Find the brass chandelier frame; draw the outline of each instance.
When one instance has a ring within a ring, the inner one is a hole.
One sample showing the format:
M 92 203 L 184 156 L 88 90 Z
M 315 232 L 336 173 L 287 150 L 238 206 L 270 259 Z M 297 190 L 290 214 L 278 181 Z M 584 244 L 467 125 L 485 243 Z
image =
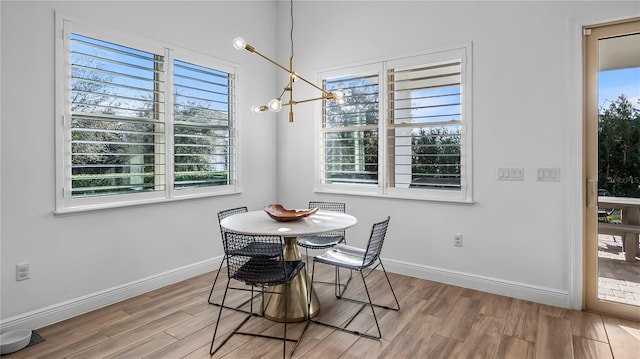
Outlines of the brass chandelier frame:
M 289 122 L 293 122 L 294 118 L 293 105 L 320 100 L 337 100 L 339 104 L 344 104 L 345 92 L 340 89 L 333 91 L 328 91 L 318 86 L 312 82 L 299 75 L 293 68 L 293 0 L 291 0 L 291 29 L 290 33 L 291 43 L 291 54 L 289 60 L 289 68 L 282 65 L 256 50 L 253 46 L 249 45 L 242 37 L 237 37 L 233 39 L 233 46 L 237 49 L 244 49 L 261 57 L 272 64 L 288 73 L 288 83 L 284 88 L 281 94 L 276 98 L 269 101 L 266 105 L 256 106 L 252 107 L 253 112 L 258 113 L 266 111 L 279 112 L 283 106 L 289 106 Z M 293 91 L 293 85 L 296 80 L 300 80 L 311 86 L 321 92 L 321 96 L 302 100 L 294 100 Z M 288 101 L 283 103 L 282 98 L 286 92 L 289 94 Z

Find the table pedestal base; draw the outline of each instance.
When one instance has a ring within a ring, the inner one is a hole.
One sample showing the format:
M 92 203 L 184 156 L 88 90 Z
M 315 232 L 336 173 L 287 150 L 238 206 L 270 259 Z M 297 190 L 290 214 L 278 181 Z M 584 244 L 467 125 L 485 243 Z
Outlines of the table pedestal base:
M 284 295 L 267 293 L 265 296 L 265 309 L 264 316 L 268 319 L 279 322 L 284 322 L 285 318 L 285 310 L 287 310 L 287 322 L 298 322 L 307 320 L 307 300 L 308 296 L 307 285 L 309 279 L 306 274 L 301 272 L 294 280 L 289 287 L 289 304 L 288 309 L 285 309 L 285 299 Z M 318 314 L 320 308 L 319 301 L 315 292 L 312 287 L 310 312 L 312 317 Z M 268 289 L 279 292 L 284 292 L 287 286 L 283 285 L 279 285 Z
M 305 270 L 300 272 L 294 279 L 290 285 L 288 293 L 289 302 L 288 309 L 286 306 L 285 296 L 280 294 L 273 294 L 269 293 L 265 294 L 265 307 L 264 316 L 268 319 L 280 322 L 284 322 L 286 312 L 288 322 L 299 322 L 307 319 L 308 302 L 309 294 L 308 290 L 311 289 L 311 299 L 310 312 L 312 317 L 318 314 L 320 307 L 318 298 L 312 286 Z M 299 251 L 296 244 L 296 237 L 285 237 L 284 259 L 288 261 L 299 260 L 301 259 Z M 268 291 L 280 292 L 284 293 L 286 289 L 286 285 L 279 285 L 274 287 L 270 287 Z

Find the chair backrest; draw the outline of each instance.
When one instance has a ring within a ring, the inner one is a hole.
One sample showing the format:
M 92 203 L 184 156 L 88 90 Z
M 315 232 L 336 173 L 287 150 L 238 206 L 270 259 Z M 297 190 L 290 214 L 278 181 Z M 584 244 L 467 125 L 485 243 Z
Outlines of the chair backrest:
M 227 257 L 227 266 L 229 278 L 231 278 L 242 281 L 248 284 L 269 286 L 283 283 L 286 278 L 286 262 L 284 261 L 282 248 L 284 241 L 281 236 L 269 235 L 253 235 L 227 231 L 224 236 L 225 246 L 225 253 Z M 276 253 L 272 249 L 273 247 L 280 248 Z
M 228 232 L 221 226 L 220 225 L 220 221 L 223 219 L 235 214 L 244 213 L 248 212 L 248 208 L 246 206 L 242 206 L 242 207 L 233 208 L 221 211 L 217 214 L 218 218 L 221 236 L 222 244 L 223 242 L 223 248 L 226 244 L 225 239 L 225 232 Z M 226 249 L 225 247 L 225 251 L 226 253 Z
M 309 201 L 309 205 L 308 207 L 309 209 L 318 208 L 321 210 L 325 210 L 344 213 L 346 212 L 346 207 L 345 203 L 341 202 L 337 202 L 315 201 Z
M 390 219 L 390 215 L 384 221 L 373 224 L 369 240 L 365 254 L 363 262 L 363 267 L 367 267 L 374 263 L 378 259 L 380 255 Z
M 346 213 L 346 206 L 344 202 L 315 201 L 309 201 L 308 209 L 318 208 L 320 210 L 324 210 L 343 213 Z M 337 236 L 341 236 L 344 238 L 346 234 L 346 230 L 339 230 L 337 231 L 328 232 L 318 235 L 321 236 L 326 236 L 330 237 Z
M 225 210 L 218 212 L 217 217 L 218 215 L 219 225 L 221 220 L 235 214 L 244 213 L 248 212 L 248 210 L 246 206 L 242 206 L 244 207 L 239 207 Z M 220 225 L 221 236 L 223 243 L 224 241 L 224 234 L 225 230 Z

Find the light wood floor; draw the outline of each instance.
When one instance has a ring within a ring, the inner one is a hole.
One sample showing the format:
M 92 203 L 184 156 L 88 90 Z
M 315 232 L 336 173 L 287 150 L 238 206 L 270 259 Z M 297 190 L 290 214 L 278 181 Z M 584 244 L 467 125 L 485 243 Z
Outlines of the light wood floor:
M 401 311 L 376 310 L 384 337 L 378 341 L 364 338 L 316 324 L 310 324 L 293 358 L 521 358 L 529 359 L 588 358 L 636 359 L 640 357 L 640 323 L 622 320 L 592 313 L 573 311 L 396 274 L 389 274 L 400 303 Z M 209 348 L 219 307 L 206 303 L 215 271 L 37 330 L 46 341 L 7 356 L 7 359 L 32 358 L 209 358 Z M 216 354 L 214 358 L 280 358 L 282 354 L 282 341 L 235 334 Z M 322 306 L 318 319 L 336 324 L 356 309 L 354 303 L 334 298 L 332 285 L 314 284 Z M 279 335 L 283 325 L 254 316 L 243 329 Z M 377 303 L 388 304 L 393 303 L 378 271 L 369 277 Z M 223 338 L 245 316 L 241 313 L 224 309 L 218 336 Z M 365 309 L 350 326 L 354 329 L 372 332 L 373 318 L 369 309 Z M 361 281 L 356 276 L 345 296 L 363 297 Z M 302 330 L 304 323 L 295 323 L 288 326 L 288 336 L 295 338 Z M 326 268 L 316 268 L 316 275 L 329 280 L 332 272 Z M 225 282 L 224 278 L 216 287 L 216 301 L 220 300 Z M 231 303 L 241 303 L 242 294 L 229 296 Z

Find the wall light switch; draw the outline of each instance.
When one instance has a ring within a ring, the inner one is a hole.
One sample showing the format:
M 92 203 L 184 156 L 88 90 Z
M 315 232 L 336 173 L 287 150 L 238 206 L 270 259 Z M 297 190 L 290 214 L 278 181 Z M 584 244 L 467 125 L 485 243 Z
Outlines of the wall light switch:
M 544 182 L 559 182 L 560 180 L 560 169 L 558 168 L 538 168 L 537 171 L 537 181 Z
M 516 181 L 523 181 L 524 179 L 524 168 L 498 168 L 497 171 L 497 180 Z

